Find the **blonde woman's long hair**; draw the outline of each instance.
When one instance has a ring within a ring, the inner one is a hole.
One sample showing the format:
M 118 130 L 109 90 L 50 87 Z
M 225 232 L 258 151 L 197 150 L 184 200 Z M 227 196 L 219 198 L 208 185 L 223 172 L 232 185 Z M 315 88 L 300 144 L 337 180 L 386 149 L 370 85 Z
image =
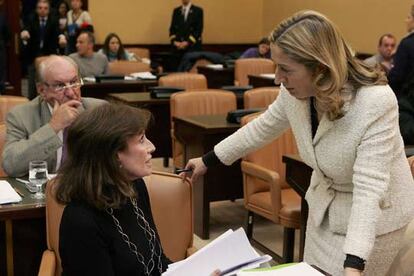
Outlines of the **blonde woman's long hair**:
M 314 11 L 301 11 L 280 23 L 272 32 L 270 36 L 270 41 L 278 46 L 288 57 L 297 62 L 304 65 L 314 74 L 313 83 L 316 93 L 316 107 L 319 112 L 326 113 L 330 120 L 335 120 L 340 118 L 344 115 L 342 109 L 344 102 L 341 93 L 347 83 L 352 85 L 355 91 L 362 86 L 387 84 L 387 80 L 384 73 L 378 69 L 369 67 L 362 62 L 355 58 L 354 53 L 351 48 L 343 38 L 337 27 L 327 18 L 323 15 Z

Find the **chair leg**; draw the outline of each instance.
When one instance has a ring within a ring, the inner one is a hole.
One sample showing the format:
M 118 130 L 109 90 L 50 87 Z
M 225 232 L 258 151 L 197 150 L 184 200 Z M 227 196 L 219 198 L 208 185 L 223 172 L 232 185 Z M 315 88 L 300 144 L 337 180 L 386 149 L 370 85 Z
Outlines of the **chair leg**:
M 293 262 L 294 249 L 295 237 L 295 229 L 293 228 L 289 228 L 285 227 L 284 230 L 283 252 L 283 259 L 285 263 L 289 263 Z
M 253 212 L 249 211 L 247 212 L 246 227 L 246 234 L 249 240 L 252 238 L 253 232 L 254 214 Z

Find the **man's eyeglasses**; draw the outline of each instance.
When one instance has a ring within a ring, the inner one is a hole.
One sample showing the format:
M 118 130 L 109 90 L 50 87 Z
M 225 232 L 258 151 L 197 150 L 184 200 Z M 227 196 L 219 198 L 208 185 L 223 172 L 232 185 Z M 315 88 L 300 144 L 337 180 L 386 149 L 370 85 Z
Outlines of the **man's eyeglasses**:
M 84 84 L 82 79 L 78 80 L 74 80 L 69 82 L 69 84 L 62 83 L 54 84 L 49 84 L 45 82 L 44 83 L 46 86 L 59 93 L 64 91 L 66 89 L 75 89 L 79 88 Z

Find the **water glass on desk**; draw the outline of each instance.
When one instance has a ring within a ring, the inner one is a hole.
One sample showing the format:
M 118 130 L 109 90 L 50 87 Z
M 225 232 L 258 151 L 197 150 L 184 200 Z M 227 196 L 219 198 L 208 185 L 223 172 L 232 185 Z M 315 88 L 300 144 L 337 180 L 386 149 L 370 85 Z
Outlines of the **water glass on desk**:
M 34 161 L 30 161 L 29 166 L 29 181 L 31 185 L 36 186 L 36 193 L 32 195 L 32 198 L 38 199 L 42 199 L 46 197 L 45 196 L 43 192 L 43 188 L 47 181 L 48 181 L 48 177 L 47 162 L 45 161 L 36 160 Z

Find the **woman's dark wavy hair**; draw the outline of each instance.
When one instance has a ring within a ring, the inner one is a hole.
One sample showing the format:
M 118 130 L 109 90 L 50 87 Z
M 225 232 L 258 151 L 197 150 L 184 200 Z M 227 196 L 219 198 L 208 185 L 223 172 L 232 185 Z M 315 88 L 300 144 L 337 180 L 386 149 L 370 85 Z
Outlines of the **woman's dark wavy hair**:
M 118 208 L 125 203 L 128 198 L 136 196 L 131 181 L 120 167 L 120 163 L 117 154 L 127 148 L 127 141 L 132 137 L 145 131 L 152 114 L 148 111 L 124 105 L 107 103 L 82 113 L 69 128 L 68 132 L 67 143 L 68 156 L 63 166 L 58 172 L 56 194 L 57 201 L 64 204 L 74 201 L 82 201 L 98 209 L 113 208 Z
M 106 36 L 102 49 L 103 49 L 103 53 L 108 57 L 110 52 L 109 45 L 110 40 L 115 37 L 119 42 L 120 46 L 117 53 L 117 60 L 126 60 L 127 58 L 125 50 L 123 46 L 123 44 L 119 36 L 115 33 L 110 33 Z

